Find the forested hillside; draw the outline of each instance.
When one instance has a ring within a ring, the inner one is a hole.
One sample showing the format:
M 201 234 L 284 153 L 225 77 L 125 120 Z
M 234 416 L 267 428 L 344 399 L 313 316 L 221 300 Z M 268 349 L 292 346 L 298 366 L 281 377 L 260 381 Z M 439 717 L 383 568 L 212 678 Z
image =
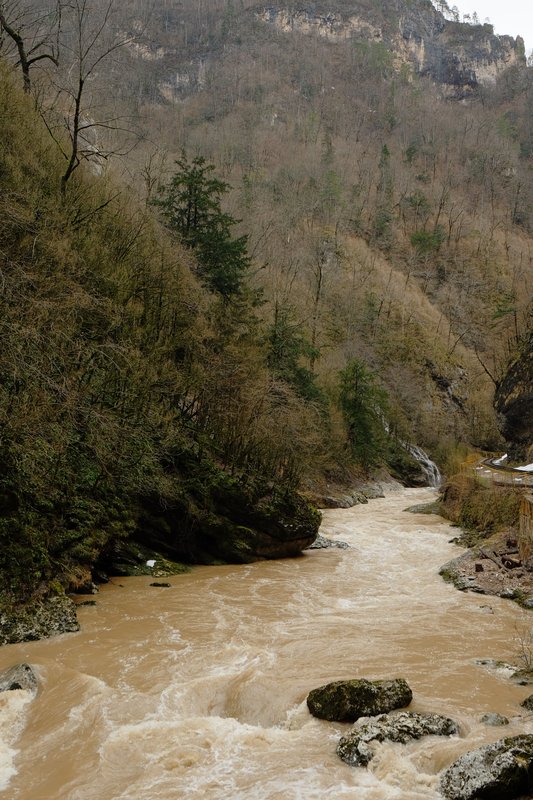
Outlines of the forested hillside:
M 436 10 L 428 0 L 412 3 L 318 3 L 308 6 L 257 3 L 167 4 L 138 24 L 139 41 L 126 49 L 130 80 L 122 98 L 134 104 L 154 145 L 147 163 L 142 147 L 133 157 L 143 159 L 147 191 L 172 169 L 172 158 L 182 150 L 205 156 L 232 187 L 228 208 L 242 221 L 241 230 L 249 235 L 256 282 L 264 291 L 263 320 L 274 329 L 297 330 L 302 343 L 301 357 L 322 388 L 331 388 L 351 357 L 362 359 L 388 391 L 402 435 L 427 447 L 438 458 L 459 439 L 492 449 L 500 444 L 492 404 L 494 387 L 531 322 L 531 192 L 532 71 L 526 65 L 521 40 L 494 36 L 490 25 L 463 24 Z
M 4 607 L 83 585 L 112 562 L 125 541 L 134 540 L 184 562 L 240 561 L 298 553 L 316 534 L 319 516 L 302 496 L 385 468 L 404 481 L 421 479 L 404 444 L 417 442 L 445 467 L 459 446 L 495 449 L 503 444 L 493 407 L 494 388 L 531 328 L 532 75 L 517 41 L 494 37 L 488 26 L 448 22 L 428 1 L 338 4 L 308 9 L 263 6 L 257 2 L 200 4 L 178 3 L 93 6 L 78 2 L 58 12 L 37 1 L 10 19 L 3 5 L 0 98 L 0 255 L 3 339 L 0 357 L 0 531 Z

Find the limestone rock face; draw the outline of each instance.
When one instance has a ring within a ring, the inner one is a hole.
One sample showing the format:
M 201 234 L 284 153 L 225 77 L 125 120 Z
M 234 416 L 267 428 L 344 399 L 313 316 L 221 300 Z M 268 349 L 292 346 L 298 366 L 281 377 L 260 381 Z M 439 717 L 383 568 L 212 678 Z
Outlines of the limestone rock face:
M 436 735 L 447 736 L 459 733 L 457 724 L 449 718 L 429 713 L 401 712 L 393 714 L 380 716 L 365 722 L 358 722 L 349 734 L 340 739 L 336 752 L 343 761 L 352 766 L 366 766 L 373 757 L 372 742 L 390 741 L 404 744 L 409 741 L 419 739 L 427 735 Z
M 440 783 L 440 792 L 449 800 L 512 800 L 523 794 L 528 794 L 530 783 L 529 777 L 533 762 L 533 735 L 523 735 L 500 740 L 494 743 L 466 753 L 458 759 L 443 773 Z
M 311 691 L 307 698 L 307 704 L 310 712 L 313 716 L 331 721 L 348 722 L 354 722 L 361 717 L 380 715 L 408 705 L 412 699 L 412 692 L 406 681 L 401 678 L 389 680 L 379 680 L 373 681 L 365 679 L 342 680 L 330 683 Z
M 257 18 L 287 34 L 313 35 L 335 43 L 350 40 L 363 40 L 371 46 L 387 48 L 398 71 L 404 65 L 409 65 L 416 74 L 428 76 L 446 88 L 447 93 L 461 98 L 467 96 L 480 84 L 494 83 L 499 73 L 513 64 L 525 63 L 523 41 L 509 36 L 495 36 L 491 24 L 469 24 L 447 18 L 430 3 L 425 1 L 399 3 L 383 0 L 378 5 L 354 2 L 342 8 L 334 3 L 317 4 L 305 10 L 273 5 L 256 13 Z

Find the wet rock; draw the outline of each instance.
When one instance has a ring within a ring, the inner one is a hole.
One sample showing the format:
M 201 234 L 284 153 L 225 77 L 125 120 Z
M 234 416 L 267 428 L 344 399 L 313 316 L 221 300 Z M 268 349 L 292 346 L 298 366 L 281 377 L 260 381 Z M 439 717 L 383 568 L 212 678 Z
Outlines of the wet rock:
M 181 563 L 170 560 L 151 548 L 132 540 L 113 540 L 107 549 L 103 550 L 95 570 L 100 574 L 129 577 L 146 575 L 158 578 L 186 572 L 190 569 Z
M 493 712 L 489 712 L 480 717 L 480 722 L 486 725 L 495 727 L 507 725 L 509 724 L 509 719 L 501 714 Z
M 14 666 L 0 673 L 0 692 L 23 689 L 36 693 L 38 686 L 38 682 L 35 674 L 30 665 L 23 663 Z
M 319 505 L 324 508 L 328 509 L 343 508 L 349 508 L 359 504 L 364 504 L 368 503 L 367 491 L 353 491 L 352 493 L 332 496 L 325 496 L 319 499 Z
M 506 738 L 466 753 L 454 762 L 443 774 L 440 781 L 440 792 L 449 800 L 514 800 L 521 794 L 527 794 L 530 783 L 529 776 L 533 763 L 533 734 Z
M 330 548 L 347 549 L 351 548 L 349 544 L 343 541 L 333 540 L 323 536 L 324 535 L 319 534 L 316 539 L 307 549 L 325 549 Z
M 527 697 L 520 703 L 521 707 L 522 707 L 529 711 L 533 711 L 533 695 L 530 695 Z
M 311 691 L 307 698 L 307 704 L 310 712 L 313 716 L 331 721 L 348 722 L 354 722 L 361 717 L 372 716 L 383 714 L 396 709 L 408 706 L 412 699 L 412 692 L 405 679 L 399 679 L 373 681 L 365 679 L 342 680 L 330 683 Z
M 403 744 L 429 735 L 449 736 L 459 732 L 457 724 L 449 718 L 429 713 L 402 712 L 394 714 L 383 715 L 365 722 L 357 723 L 349 734 L 341 738 L 336 750 L 337 754 L 343 761 L 351 766 L 366 766 L 374 755 L 372 743 L 377 742 L 390 741 Z
M 32 602 L 25 605 L 0 612 L 0 645 L 41 639 L 68 632 L 74 632 L 79 630 L 79 626 L 76 616 L 76 608 L 74 602 L 64 595 L 60 595 Z
M 515 670 L 511 677 L 512 682 L 518 685 L 533 685 L 533 671 L 529 669 L 525 668 Z
M 499 592 L 499 596 L 503 598 L 504 599 L 514 599 L 516 596 L 516 589 L 515 589 L 511 587 L 506 587 Z
M 440 506 L 439 501 L 433 501 L 433 502 L 414 505 L 407 508 L 403 510 L 408 513 L 424 514 L 429 515 L 440 515 Z
M 385 494 L 381 485 L 375 485 L 362 488 L 362 493 L 368 500 L 375 499 L 381 499 L 385 497 Z

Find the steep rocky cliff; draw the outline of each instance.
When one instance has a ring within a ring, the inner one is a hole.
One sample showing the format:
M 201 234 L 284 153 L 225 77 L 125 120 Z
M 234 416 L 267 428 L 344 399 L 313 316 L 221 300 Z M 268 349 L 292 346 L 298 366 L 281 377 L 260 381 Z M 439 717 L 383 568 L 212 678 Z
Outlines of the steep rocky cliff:
M 497 388 L 495 399 L 495 406 L 500 415 L 502 433 L 512 447 L 513 453 L 517 458 L 528 458 L 531 454 L 531 450 L 533 446 L 533 331 L 525 339 L 519 355 L 511 362 L 506 373 Z
M 474 25 L 448 20 L 427 0 L 419 0 L 413 3 L 400 0 L 383 0 L 372 7 L 360 0 L 346 5 L 337 12 L 335 3 L 308 4 L 304 7 L 296 5 L 289 7 L 273 5 L 257 12 L 258 18 L 284 32 L 319 36 L 331 42 L 351 40 L 386 49 L 398 70 L 407 64 L 416 74 L 429 76 L 437 83 L 447 87 L 447 94 L 463 97 L 471 93 L 481 84 L 493 83 L 503 70 L 514 64 L 524 63 L 524 46 L 521 37 L 495 36 L 491 24 Z

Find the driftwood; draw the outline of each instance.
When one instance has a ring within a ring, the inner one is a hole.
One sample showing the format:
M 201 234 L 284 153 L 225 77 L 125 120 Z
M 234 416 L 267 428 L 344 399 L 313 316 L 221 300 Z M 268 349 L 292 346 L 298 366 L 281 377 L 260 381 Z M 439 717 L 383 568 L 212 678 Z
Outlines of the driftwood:
M 492 561 L 501 569 L 505 567 L 502 561 L 493 551 L 489 551 L 484 548 L 480 548 L 479 552 L 481 557 L 488 559 Z
M 515 556 L 515 553 L 504 553 L 501 557 L 494 552 L 480 547 L 479 553 L 482 558 L 485 558 L 490 560 L 497 565 L 499 569 L 514 569 L 522 565 L 520 558 Z

